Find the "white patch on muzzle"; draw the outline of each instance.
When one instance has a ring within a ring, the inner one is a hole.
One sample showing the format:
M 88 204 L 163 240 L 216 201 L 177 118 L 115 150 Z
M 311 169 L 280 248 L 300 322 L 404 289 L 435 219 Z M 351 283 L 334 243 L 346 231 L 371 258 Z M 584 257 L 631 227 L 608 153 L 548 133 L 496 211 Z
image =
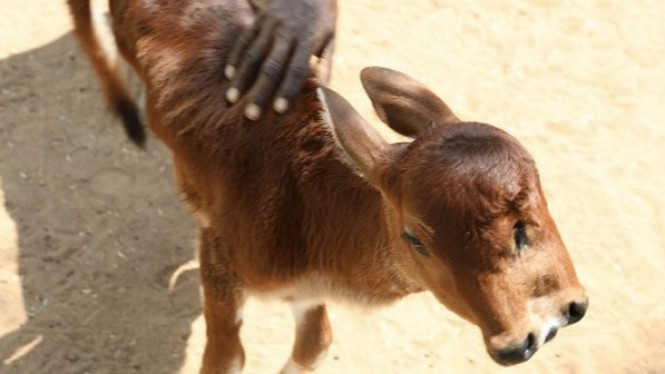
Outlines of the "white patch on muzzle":
M 565 317 L 561 314 L 560 309 L 553 297 L 542 297 L 533 300 L 529 307 L 529 314 L 532 327 L 532 332 L 537 333 L 536 340 L 536 345 L 538 349 L 542 347 L 551 331 L 566 326 L 567 322 Z

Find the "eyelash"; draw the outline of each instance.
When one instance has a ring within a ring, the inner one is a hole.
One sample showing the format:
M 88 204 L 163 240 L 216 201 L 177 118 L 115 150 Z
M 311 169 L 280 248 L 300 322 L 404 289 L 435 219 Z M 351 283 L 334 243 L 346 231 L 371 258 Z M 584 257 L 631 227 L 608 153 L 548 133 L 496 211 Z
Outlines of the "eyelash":
M 429 257 L 429 253 L 428 251 L 422 243 L 416 236 L 411 233 L 407 231 L 405 231 L 402 236 L 404 240 L 410 244 L 416 251 L 425 256 Z
M 513 228 L 513 237 L 517 251 L 521 251 L 528 246 L 529 242 L 528 237 L 526 233 L 526 227 L 524 221 L 518 221 Z M 425 256 L 429 257 L 429 253 L 423 244 L 416 236 L 409 232 L 405 231 L 402 236 L 404 240 L 410 244 L 416 251 Z
M 513 237 L 515 244 L 517 250 L 520 251 L 524 249 L 529 243 L 528 236 L 527 236 L 525 223 L 522 221 L 518 221 L 513 228 Z

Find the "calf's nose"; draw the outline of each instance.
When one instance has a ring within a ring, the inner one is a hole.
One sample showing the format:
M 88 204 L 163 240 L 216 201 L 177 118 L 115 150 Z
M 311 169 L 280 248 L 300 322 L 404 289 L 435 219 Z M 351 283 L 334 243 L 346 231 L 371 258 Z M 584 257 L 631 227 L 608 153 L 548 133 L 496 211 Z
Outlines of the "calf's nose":
M 588 300 L 584 300 L 583 302 L 574 301 L 569 304 L 567 309 L 565 313 L 565 318 L 566 316 L 569 325 L 576 323 L 582 319 L 586 313 L 588 308 Z
M 493 357 L 498 363 L 505 366 L 512 365 L 526 361 L 533 356 L 537 349 L 537 342 L 534 334 L 530 333 L 525 340 L 520 343 L 519 345 L 511 347 L 498 351 Z

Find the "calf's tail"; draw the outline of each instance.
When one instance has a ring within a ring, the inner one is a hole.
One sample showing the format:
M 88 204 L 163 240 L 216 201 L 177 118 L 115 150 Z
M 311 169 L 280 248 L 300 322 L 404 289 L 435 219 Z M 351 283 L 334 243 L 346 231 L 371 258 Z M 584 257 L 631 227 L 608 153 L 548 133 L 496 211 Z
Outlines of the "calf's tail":
M 79 41 L 84 52 L 91 62 L 97 75 L 101 82 L 106 99 L 111 109 L 122 121 L 127 136 L 136 144 L 141 147 L 145 145 L 146 134 L 140 118 L 139 111 L 137 107 L 126 90 L 124 85 L 110 65 L 103 50 L 100 46 L 93 26 L 90 0 L 68 0 L 68 5 L 73 17 L 75 34 Z

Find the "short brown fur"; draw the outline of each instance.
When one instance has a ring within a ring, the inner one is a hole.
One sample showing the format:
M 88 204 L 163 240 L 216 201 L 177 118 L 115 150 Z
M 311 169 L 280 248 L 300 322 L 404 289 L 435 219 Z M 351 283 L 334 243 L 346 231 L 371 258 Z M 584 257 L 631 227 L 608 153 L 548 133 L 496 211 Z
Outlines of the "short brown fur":
M 325 299 L 345 299 L 367 305 L 387 304 L 415 291 L 430 290 L 443 304 L 481 328 L 489 354 L 502 365 L 525 361 L 546 340 L 542 328 L 555 319 L 553 330 L 582 317 L 586 308 L 586 297 L 546 206 L 535 165 L 526 150 L 510 135 L 489 125 L 460 122 L 437 97 L 411 78 L 387 69 L 367 69 L 363 74 L 364 85 L 382 119 L 395 129 L 416 138 L 412 143 L 385 144 L 343 99 L 330 90 L 316 89 L 323 83 L 312 76 L 292 109 L 285 115 L 266 114 L 259 123 L 248 122 L 242 114 L 243 100 L 230 107 L 223 97 L 228 83 L 222 78 L 225 61 L 236 36 L 253 20 L 253 8 L 245 1 L 120 0 L 110 2 L 114 32 L 120 52 L 146 84 L 148 124 L 155 134 L 172 150 L 177 182 L 188 205 L 201 220 L 200 261 L 208 339 L 202 365 L 202 373 L 229 373 L 241 370 L 245 354 L 239 338 L 242 305 L 248 295 L 273 296 L 292 302 L 298 326 L 292 357 L 283 369 L 285 373 L 313 371 L 332 339 L 324 304 Z M 97 71 L 112 103 L 128 98 L 101 56 L 91 32 L 88 1 L 69 0 L 78 36 Z M 515 245 L 517 224 L 523 224 L 529 247 L 522 251 Z M 424 252 L 418 253 L 404 236 L 405 230 L 419 239 Z M 399 86 L 380 84 L 387 78 L 411 89 L 400 93 Z M 543 322 L 534 326 L 534 318 Z

